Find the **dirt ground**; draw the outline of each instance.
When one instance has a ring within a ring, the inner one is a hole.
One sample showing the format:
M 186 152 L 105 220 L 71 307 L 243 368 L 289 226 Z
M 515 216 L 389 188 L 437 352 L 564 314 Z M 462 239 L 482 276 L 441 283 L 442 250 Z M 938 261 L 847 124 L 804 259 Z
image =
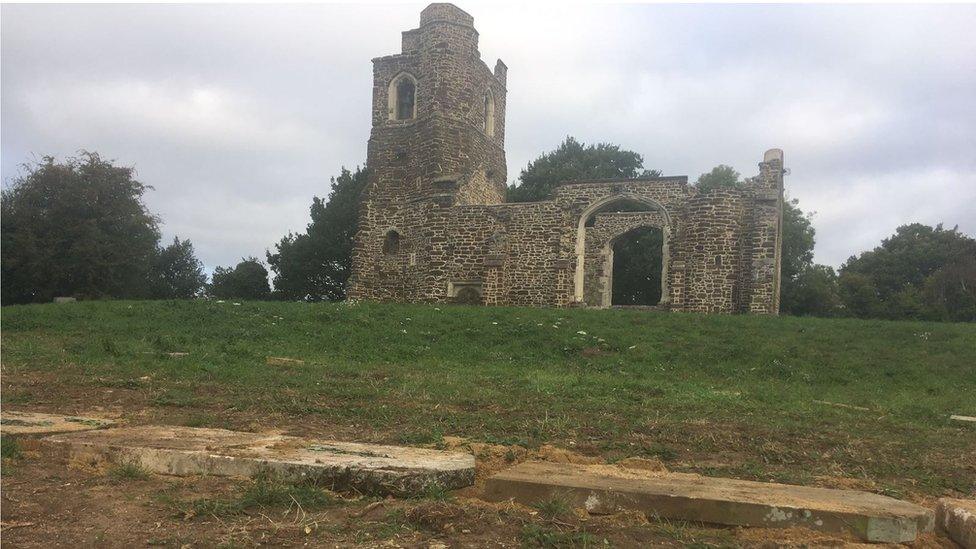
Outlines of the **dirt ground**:
M 650 521 L 638 512 L 605 516 L 590 516 L 578 509 L 553 517 L 539 510 L 512 504 L 492 504 L 477 499 L 489 474 L 526 459 L 562 462 L 598 463 L 602 460 L 547 446 L 533 452 L 519 447 L 467 443 L 447 436 L 444 447 L 473 451 L 477 459 L 477 485 L 435 498 L 399 500 L 337 495 L 337 506 L 312 513 L 294 505 L 254 509 L 231 517 L 187 512 L 177 503 L 203 498 L 231 497 L 243 480 L 209 477 L 173 477 L 153 474 L 146 478 L 117 479 L 103 466 L 96 468 L 84 463 L 65 463 L 45 454 L 34 439 L 18 439 L 19 457 L 4 460 L 2 489 L 2 542 L 6 547 L 240 547 L 265 546 L 364 547 L 437 547 L 602 546 L 625 547 L 670 546 L 723 547 L 825 547 L 858 546 L 849 539 L 802 530 L 779 530 L 716 528 L 666 521 Z M 911 546 L 923 548 L 954 547 L 950 541 L 930 533 Z M 625 466 L 656 469 L 662 466 L 652 460 L 633 460 Z
M 477 457 L 476 485 L 455 492 L 414 499 L 379 499 L 336 493 L 335 505 L 308 511 L 298 503 L 251 508 L 230 515 L 194 508 L 187 503 L 202 499 L 233 500 L 250 480 L 207 477 L 136 476 L 122 479 L 104 466 L 62 462 L 41 451 L 35 439 L 17 438 L 18 456 L 2 460 L 2 540 L 4 547 L 238 547 L 273 546 L 344 547 L 652 547 L 829 547 L 858 546 L 852 540 L 800 529 L 780 530 L 726 528 L 671 521 L 649 520 L 638 512 L 596 517 L 574 509 L 535 509 L 512 504 L 492 504 L 477 499 L 489 474 L 526 460 L 604 464 L 604 458 L 595 450 L 575 447 L 571 450 L 545 445 L 537 449 L 467 442 L 460 438 L 447 436 L 434 447 L 469 451 Z M 7 375 L 3 385 L 30 390 L 34 398 L 30 404 L 4 403 L 6 409 L 84 415 L 120 420 L 124 424 L 194 425 L 204 413 L 206 426 L 374 442 L 390 442 L 391 433 L 365 432 L 359 426 L 298 422 L 292 415 L 251 417 L 229 409 L 188 409 L 152 407 L 143 393 L 122 388 L 72 388 L 51 380 Z M 863 480 L 821 476 L 816 483 L 827 487 L 871 489 Z M 928 533 L 910 546 L 922 548 L 956 547 L 949 539 Z M 628 460 L 624 466 L 654 469 L 664 466 L 655 460 Z M 910 496 L 915 502 L 931 506 L 934 502 Z

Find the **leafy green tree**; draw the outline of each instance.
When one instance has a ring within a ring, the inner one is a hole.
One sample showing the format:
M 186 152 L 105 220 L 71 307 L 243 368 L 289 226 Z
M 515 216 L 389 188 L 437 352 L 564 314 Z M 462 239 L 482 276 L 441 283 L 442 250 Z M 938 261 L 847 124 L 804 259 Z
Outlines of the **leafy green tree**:
M 882 316 L 882 306 L 878 291 L 870 277 L 859 273 L 850 272 L 838 277 L 838 287 L 845 314 L 861 318 L 873 318 Z
M 267 252 L 267 260 L 274 273 L 275 294 L 282 299 L 318 301 L 323 300 L 337 301 L 345 298 L 345 286 L 350 273 L 353 241 L 358 225 L 358 213 L 361 196 L 367 180 L 366 170 L 357 168 L 353 173 L 343 167 L 340 175 L 332 179 L 332 187 L 327 201 L 315 196 L 311 207 L 311 222 L 304 233 L 287 235 L 277 244 L 275 253 Z
M 740 174 L 730 166 L 724 165 L 715 166 L 710 172 L 701 175 L 698 179 L 695 184 L 699 191 L 703 193 L 720 188 L 736 188 L 741 187 Z
M 957 227 L 947 231 L 941 224 L 933 227 L 915 223 L 898 227 L 895 234 L 883 240 L 879 247 L 848 259 L 840 269 L 839 280 L 845 307 L 848 313 L 855 316 L 897 319 L 925 318 L 936 320 L 976 320 L 976 286 L 972 283 L 976 275 L 976 240 L 959 232 Z
M 799 208 L 797 199 L 784 201 L 783 207 L 782 248 L 782 263 L 781 274 L 783 279 L 793 280 L 805 269 L 813 265 L 813 252 L 815 244 L 815 231 L 811 222 L 812 214 L 806 214 Z
M 937 270 L 927 278 L 922 290 L 922 296 L 927 306 L 927 316 L 955 321 L 976 321 L 976 256 L 962 255 Z
M 568 137 L 556 150 L 544 154 L 532 162 L 521 172 L 519 184 L 510 186 L 507 193 L 507 202 L 525 202 L 545 200 L 553 197 L 555 187 L 562 182 L 575 180 L 646 177 L 656 177 L 661 175 L 659 171 L 644 169 L 642 156 L 634 151 L 622 150 L 620 146 L 607 143 L 586 146 L 572 137 Z
M 817 316 L 828 317 L 838 315 L 841 311 L 842 303 L 840 298 L 836 274 L 833 268 L 824 265 L 811 263 L 803 266 L 788 284 L 784 284 L 781 290 L 781 309 L 784 313 L 799 316 Z
M 661 282 L 663 235 L 661 229 L 648 227 L 640 227 L 629 232 L 618 239 L 613 248 L 613 268 L 612 305 L 657 305 L 661 298 Z
M 187 299 L 195 297 L 201 293 L 205 286 L 207 278 L 204 273 L 202 263 L 196 258 L 192 243 L 188 240 L 181 241 L 175 237 L 173 243 L 159 250 L 154 259 L 152 273 L 152 297 L 160 299 Z
M 813 263 L 813 252 L 815 244 L 815 232 L 810 219 L 812 215 L 804 213 L 799 207 L 797 199 L 784 201 L 783 207 L 781 279 L 781 311 L 786 314 L 797 315 L 833 316 L 840 305 L 838 294 L 836 273 L 830 267 Z
M 116 166 L 93 152 L 84 152 L 59 164 L 53 157 L 44 157 L 41 162 L 26 166 L 27 173 L 13 181 L 9 188 L 2 191 L 2 213 L 0 219 L 2 237 L 2 303 L 17 303 L 49 301 L 56 296 L 135 298 L 146 296 L 148 277 L 159 239 L 158 220 L 147 209 L 141 198 L 150 187 L 134 179 L 133 168 Z
M 220 299 L 233 299 L 266 300 L 270 298 L 271 293 L 268 278 L 268 271 L 260 261 L 253 257 L 243 259 L 234 268 L 217 267 L 212 277 L 212 282 L 208 289 L 211 296 Z

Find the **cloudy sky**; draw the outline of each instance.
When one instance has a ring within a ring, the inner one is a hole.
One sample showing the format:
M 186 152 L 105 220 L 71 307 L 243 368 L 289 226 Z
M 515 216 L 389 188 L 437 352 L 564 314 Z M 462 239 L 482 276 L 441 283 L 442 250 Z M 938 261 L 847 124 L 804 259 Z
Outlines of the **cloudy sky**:
M 525 164 L 570 134 L 586 142 L 610 141 L 642 153 L 647 167 L 693 178 L 722 162 L 752 176 L 766 148 L 785 149 L 788 194 L 815 215 L 817 261 L 837 266 L 850 255 L 873 247 L 902 223 L 944 223 L 976 236 L 976 5 L 909 6 L 725 5 L 575 5 L 493 4 L 472 2 L 459 5 L 475 16 L 483 58 L 491 67 L 499 57 L 509 66 L 507 127 L 508 179 L 514 181 Z M 371 58 L 399 52 L 400 31 L 416 27 L 422 5 L 6 5 L 1 6 L 0 142 L 4 185 L 20 173 L 20 164 L 43 155 L 66 156 L 84 148 L 136 167 L 140 180 L 156 188 L 145 197 L 150 209 L 162 217 L 164 237 L 190 238 L 208 269 L 251 255 L 260 256 L 288 231 L 304 230 L 312 195 L 326 196 L 332 175 L 364 161 L 370 121 Z

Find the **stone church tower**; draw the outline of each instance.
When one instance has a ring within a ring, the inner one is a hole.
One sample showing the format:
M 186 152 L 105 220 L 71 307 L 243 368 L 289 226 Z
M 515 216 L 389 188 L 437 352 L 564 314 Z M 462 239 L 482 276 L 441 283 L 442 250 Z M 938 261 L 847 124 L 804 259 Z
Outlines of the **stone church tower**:
M 614 249 L 639 231 L 657 231 L 660 235 L 659 262 L 647 304 L 670 310 L 721 313 L 777 314 L 779 305 L 783 195 L 783 152 L 777 148 L 765 152 L 757 175 L 738 187 L 707 190 L 689 184 L 687 176 L 560 182 L 546 201 L 505 204 L 507 174 L 504 147 L 507 68 L 500 60 L 492 71 L 481 61 L 472 17 L 452 4 L 432 4 L 421 12 L 420 27 L 402 33 L 402 53 L 374 59 L 372 127 L 367 156 L 368 180 L 360 208 L 348 293 L 350 300 L 463 303 L 488 305 L 604 307 L 627 304 L 614 302 Z
M 369 299 L 427 301 L 446 291 L 439 275 L 451 255 L 450 245 L 437 235 L 439 218 L 453 206 L 499 204 L 504 202 L 507 178 L 504 146 L 507 67 L 499 59 L 493 72 L 480 58 L 477 33 L 471 15 L 450 4 L 432 4 L 421 12 L 419 27 L 402 33 L 402 53 L 373 59 L 372 129 L 367 151 L 368 180 L 360 214 L 360 224 L 355 246 L 349 295 L 352 300 L 362 296 L 363 284 L 369 284 Z

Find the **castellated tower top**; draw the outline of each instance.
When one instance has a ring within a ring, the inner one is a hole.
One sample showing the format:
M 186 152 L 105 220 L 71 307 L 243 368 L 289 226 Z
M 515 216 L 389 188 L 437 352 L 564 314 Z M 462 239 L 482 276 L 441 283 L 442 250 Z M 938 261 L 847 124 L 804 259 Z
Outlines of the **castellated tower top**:
M 419 28 L 402 32 L 402 54 L 408 54 L 415 53 L 424 48 L 426 41 L 428 47 L 435 45 L 442 50 L 452 50 L 458 53 L 471 54 L 477 55 L 478 47 L 478 33 L 474 26 L 474 19 L 471 15 L 452 4 L 444 3 L 435 3 L 430 5 L 421 12 Z
M 444 21 L 471 27 L 473 27 L 474 20 L 472 16 L 454 5 L 449 3 L 432 3 L 421 12 L 420 26 L 436 21 Z

